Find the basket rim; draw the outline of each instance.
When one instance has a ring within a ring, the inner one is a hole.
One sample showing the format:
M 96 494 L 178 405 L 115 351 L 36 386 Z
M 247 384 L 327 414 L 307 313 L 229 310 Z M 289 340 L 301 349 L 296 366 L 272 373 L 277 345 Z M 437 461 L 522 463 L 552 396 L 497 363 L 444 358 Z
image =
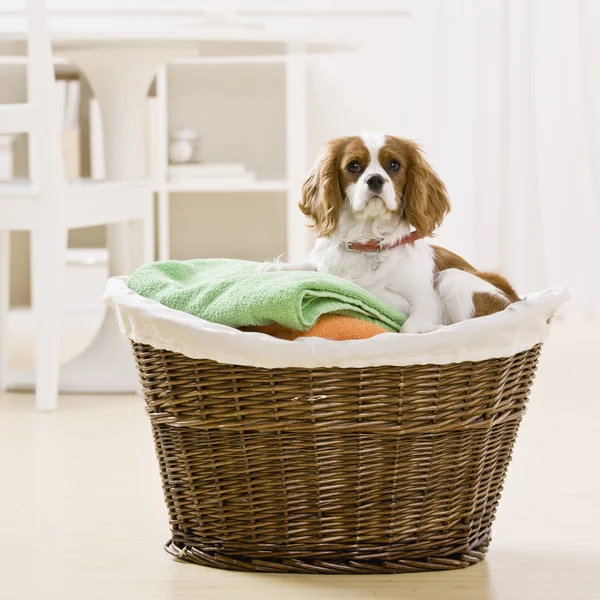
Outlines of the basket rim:
M 374 366 L 403 366 L 471 362 L 511 356 L 545 342 L 555 313 L 570 296 L 563 286 L 552 286 L 541 292 L 527 294 L 522 301 L 511 305 L 503 311 L 489 316 L 472 319 L 425 334 L 408 334 L 386 333 L 364 340 L 336 341 L 319 338 L 303 338 L 293 341 L 282 340 L 261 333 L 245 332 L 223 325 L 209 322 L 189 314 L 164 306 L 153 300 L 140 296 L 127 286 L 127 277 L 112 277 L 107 283 L 104 300 L 115 312 L 123 336 L 131 341 L 182 354 L 193 359 L 209 359 L 220 363 L 268 368 L 313 368 L 326 367 L 359 368 Z

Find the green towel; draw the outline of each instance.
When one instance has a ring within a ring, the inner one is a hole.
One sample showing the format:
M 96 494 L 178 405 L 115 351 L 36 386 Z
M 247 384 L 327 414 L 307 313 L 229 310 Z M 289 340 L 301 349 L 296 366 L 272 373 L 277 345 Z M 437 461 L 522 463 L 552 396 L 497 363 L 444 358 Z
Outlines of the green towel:
M 304 331 L 310 329 L 321 315 L 331 313 L 353 316 L 379 325 L 391 331 L 399 331 L 405 319 L 400 313 L 357 285 L 336 276 L 317 272 L 264 272 L 259 270 L 260 263 L 229 259 L 205 259 L 199 260 L 155 262 L 141 266 L 128 279 L 128 287 L 140 295 L 154 300 L 168 307 L 188 313 L 209 321 L 234 327 L 259 326 L 277 323 L 295 330 Z

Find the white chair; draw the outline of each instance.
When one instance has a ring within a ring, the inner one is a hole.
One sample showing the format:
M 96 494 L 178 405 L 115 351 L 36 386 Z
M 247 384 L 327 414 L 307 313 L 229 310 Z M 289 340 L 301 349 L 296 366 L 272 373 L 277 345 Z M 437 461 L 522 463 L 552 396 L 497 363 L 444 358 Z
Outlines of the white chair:
M 152 190 L 149 182 L 68 183 L 65 178 L 57 107 L 58 97 L 55 83 L 52 53 L 44 0 L 28 0 L 28 56 L 27 77 L 28 95 L 26 104 L 0 105 L 0 134 L 28 133 L 29 137 L 29 180 L 21 185 L 14 182 L 0 183 L 0 392 L 7 387 L 7 324 L 9 293 L 9 235 L 11 230 L 27 230 L 31 232 L 31 285 L 35 332 L 36 406 L 37 410 L 53 410 L 57 407 L 59 376 L 59 343 L 62 299 L 60 293 L 65 265 L 68 229 L 107 224 L 142 221 L 144 230 L 143 259 L 150 262 L 154 254 L 154 211 Z

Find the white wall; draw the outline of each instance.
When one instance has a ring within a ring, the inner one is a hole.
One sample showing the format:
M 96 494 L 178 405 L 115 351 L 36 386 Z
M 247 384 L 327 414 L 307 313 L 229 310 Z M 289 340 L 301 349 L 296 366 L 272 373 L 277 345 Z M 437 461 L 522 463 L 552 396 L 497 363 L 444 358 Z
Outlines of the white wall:
M 410 58 L 412 42 L 411 20 L 407 15 L 394 14 L 377 16 L 353 15 L 341 18 L 337 16 L 326 16 L 310 19 L 303 19 L 303 25 L 316 33 L 325 34 L 332 29 L 338 27 L 359 45 L 358 49 L 348 53 L 326 55 L 310 59 L 310 144 L 313 151 L 328 138 L 365 131 L 379 131 L 406 137 L 415 137 L 418 133 L 419 125 L 413 113 L 411 91 L 414 87 L 413 63 Z

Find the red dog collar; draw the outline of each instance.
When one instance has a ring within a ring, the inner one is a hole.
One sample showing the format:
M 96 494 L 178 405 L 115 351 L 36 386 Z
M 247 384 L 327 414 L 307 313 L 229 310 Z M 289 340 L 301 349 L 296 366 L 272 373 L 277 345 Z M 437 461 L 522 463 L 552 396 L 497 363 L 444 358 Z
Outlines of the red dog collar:
M 360 252 L 378 252 L 395 248 L 401 245 L 409 244 L 413 243 L 422 237 L 418 232 L 414 231 L 409 234 L 404 236 L 399 240 L 390 244 L 382 244 L 380 240 L 370 240 L 367 242 L 346 242 L 345 247 L 347 251 Z

